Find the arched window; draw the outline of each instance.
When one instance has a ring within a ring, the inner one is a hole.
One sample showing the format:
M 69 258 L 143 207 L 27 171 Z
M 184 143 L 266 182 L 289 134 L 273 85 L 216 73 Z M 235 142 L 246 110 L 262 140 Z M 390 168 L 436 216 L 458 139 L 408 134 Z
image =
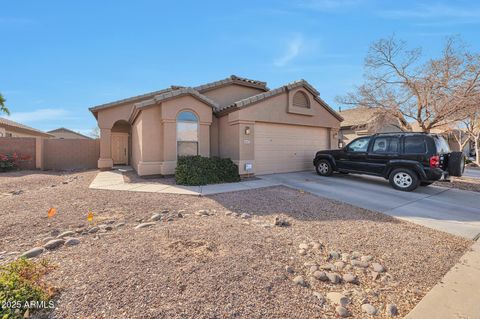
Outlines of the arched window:
M 177 156 L 181 156 L 198 155 L 198 119 L 196 115 L 192 112 L 188 111 L 184 111 L 179 113 L 177 117 Z
M 293 106 L 298 107 L 306 108 L 310 108 L 310 105 L 308 97 L 304 92 L 299 91 L 293 95 Z

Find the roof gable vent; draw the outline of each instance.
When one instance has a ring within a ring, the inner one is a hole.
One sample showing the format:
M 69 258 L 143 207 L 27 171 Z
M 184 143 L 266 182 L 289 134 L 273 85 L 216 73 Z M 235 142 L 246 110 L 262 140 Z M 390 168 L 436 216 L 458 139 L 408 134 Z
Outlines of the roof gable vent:
M 293 97 L 293 106 L 298 107 L 306 108 L 310 108 L 310 103 L 308 97 L 304 92 L 299 91 L 295 93 Z

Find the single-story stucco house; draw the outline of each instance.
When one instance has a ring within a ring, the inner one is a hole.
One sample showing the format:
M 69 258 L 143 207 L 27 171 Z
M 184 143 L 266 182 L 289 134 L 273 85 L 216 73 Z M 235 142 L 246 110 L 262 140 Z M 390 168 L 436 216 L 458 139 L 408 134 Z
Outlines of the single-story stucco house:
M 346 145 L 358 137 L 377 133 L 398 132 L 408 131 L 410 130 L 408 122 L 401 116 L 401 119 L 391 116 L 385 116 L 381 108 L 377 108 L 357 107 L 338 112 L 344 120 L 341 124 L 339 135 L 339 141 L 342 145 Z
M 264 82 L 233 76 L 222 80 L 194 87 L 173 86 L 169 88 L 89 108 L 98 122 L 100 130 L 100 156 L 97 166 L 102 169 L 109 169 L 114 165 L 127 164 L 133 166 L 139 175 L 167 175 L 174 174 L 178 156 L 186 155 L 217 156 L 231 159 L 238 165 L 240 174 L 263 174 L 304 170 L 311 168 L 315 152 L 319 150 L 337 147 L 338 133 L 342 117 L 321 99 L 317 90 L 304 80 L 295 81 L 275 89 L 270 90 Z
M 9 119 L 3 118 L 0 117 L 0 137 L 17 137 L 52 138 L 53 135 L 17 122 L 13 121 Z
M 93 139 L 89 137 L 80 133 L 74 131 L 63 127 L 48 131 L 48 133 L 53 135 L 55 138 L 60 139 Z

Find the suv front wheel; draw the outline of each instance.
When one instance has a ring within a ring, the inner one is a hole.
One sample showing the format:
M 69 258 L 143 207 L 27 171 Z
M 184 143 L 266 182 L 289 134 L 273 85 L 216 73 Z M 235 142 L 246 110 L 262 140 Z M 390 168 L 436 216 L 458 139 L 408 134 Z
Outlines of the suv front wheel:
M 332 167 L 329 161 L 327 160 L 320 160 L 315 167 L 316 167 L 316 171 L 318 175 L 324 176 L 328 176 L 332 175 L 333 171 Z
M 392 187 L 395 189 L 403 191 L 413 191 L 418 187 L 419 183 L 419 179 L 417 174 L 413 171 L 409 169 L 403 168 L 399 168 L 392 171 L 389 177 L 389 181 Z

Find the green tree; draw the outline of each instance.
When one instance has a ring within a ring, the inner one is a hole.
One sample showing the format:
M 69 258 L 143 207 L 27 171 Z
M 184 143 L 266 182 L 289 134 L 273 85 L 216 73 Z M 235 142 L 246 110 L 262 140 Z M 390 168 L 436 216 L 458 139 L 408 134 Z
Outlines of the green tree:
M 6 101 L 2 94 L 0 94 L 0 113 L 6 113 L 4 114 L 10 115 L 9 109 L 6 107 L 5 102 Z

